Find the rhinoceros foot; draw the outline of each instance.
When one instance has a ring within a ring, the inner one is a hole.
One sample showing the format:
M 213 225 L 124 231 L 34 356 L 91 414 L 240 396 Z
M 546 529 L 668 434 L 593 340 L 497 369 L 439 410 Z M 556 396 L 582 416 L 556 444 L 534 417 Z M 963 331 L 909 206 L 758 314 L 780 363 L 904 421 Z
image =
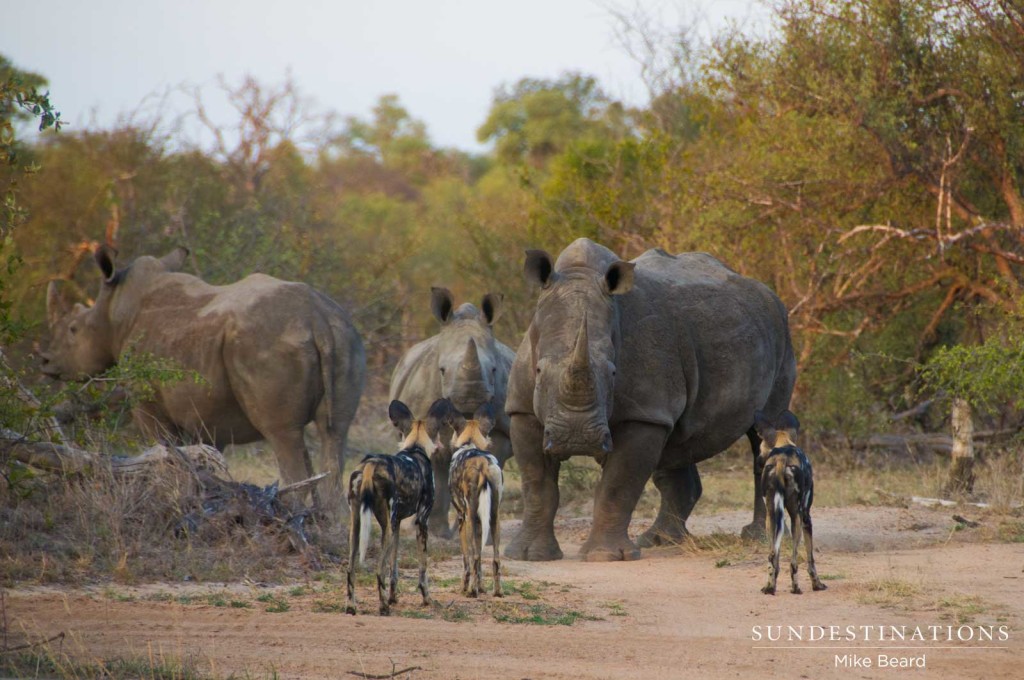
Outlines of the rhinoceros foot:
M 526 561 L 549 561 L 563 559 L 563 554 L 557 541 L 552 537 L 547 539 L 540 537 L 529 538 L 523 537 L 522 533 L 505 548 L 505 556 L 510 559 Z
M 764 540 L 766 536 L 764 522 L 757 522 L 755 521 L 743 527 L 741 531 L 741 538 L 748 540 Z
M 647 531 L 640 535 L 637 539 L 637 545 L 642 548 L 679 545 L 689 534 L 684 525 L 667 529 L 654 525 Z
M 589 540 L 583 545 L 580 551 L 580 555 L 585 561 L 592 562 L 628 561 L 641 559 L 642 554 L 640 548 L 627 538 L 609 542 L 604 542 Z

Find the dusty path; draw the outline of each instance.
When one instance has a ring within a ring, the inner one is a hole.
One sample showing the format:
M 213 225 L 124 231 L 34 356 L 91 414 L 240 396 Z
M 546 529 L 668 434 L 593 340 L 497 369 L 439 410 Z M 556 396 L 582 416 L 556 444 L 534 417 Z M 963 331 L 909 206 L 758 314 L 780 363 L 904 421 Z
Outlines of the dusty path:
M 817 563 L 829 586 L 827 591 L 794 596 L 786 591 L 784 578 L 776 598 L 759 594 L 764 577 L 762 551 L 727 542 L 698 551 L 669 548 L 646 552 L 643 561 L 592 565 L 572 558 L 552 563 L 505 562 L 509 594 L 503 601 L 470 601 L 457 594 L 454 579 L 461 565 L 451 559 L 433 568 L 435 608 L 419 608 L 410 572 L 396 616 L 381 618 L 372 613 L 374 594 L 368 584 L 359 589 L 365 615 L 352 617 L 336 612 L 341 592 L 337 584 L 309 584 L 306 593 L 242 584 L 71 590 L 33 589 L 8 592 L 10 630 L 45 636 L 62 629 L 72 634 L 71 648 L 97 657 L 134 656 L 193 659 L 198 669 L 222 675 L 247 672 L 252 678 L 275 672 L 282 678 L 342 678 L 351 670 L 377 674 L 419 665 L 404 678 L 557 678 L 804 677 L 892 677 L 893 673 L 922 677 L 1020 678 L 1024 661 L 1024 550 L 1020 544 L 966 542 L 969 537 L 951 533 L 950 511 L 885 508 L 821 508 L 815 516 L 820 552 Z M 878 626 L 922 627 L 939 626 L 940 642 L 877 642 Z M 835 627 L 872 626 L 869 640 L 859 627 L 852 641 L 768 640 L 769 635 L 789 637 L 789 626 L 802 626 L 806 636 Z M 720 531 L 735 533 L 747 518 L 745 513 L 726 513 L 692 520 L 692 529 L 698 536 Z M 573 519 L 560 525 L 559 537 L 567 555 L 575 555 L 587 522 Z M 925 658 L 925 669 L 877 668 L 878 654 Z M 836 656 L 857 655 L 872 660 L 872 667 L 837 668 Z M 251 603 L 247 608 L 235 608 L 195 595 L 212 592 Z M 573 625 L 540 625 L 512 622 L 530 617 L 574 619 Z M 959 642 L 956 634 L 980 636 L 979 629 L 996 631 L 994 641 Z M 266 612 L 268 593 L 289 604 L 289 612 Z M 193 594 L 186 605 L 175 600 L 185 591 Z M 912 645 L 912 650 L 876 649 Z

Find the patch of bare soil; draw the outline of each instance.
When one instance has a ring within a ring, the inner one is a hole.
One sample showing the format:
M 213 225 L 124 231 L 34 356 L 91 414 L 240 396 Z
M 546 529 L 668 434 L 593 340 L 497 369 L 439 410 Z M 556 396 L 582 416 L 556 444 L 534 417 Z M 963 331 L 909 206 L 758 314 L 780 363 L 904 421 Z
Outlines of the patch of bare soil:
M 1019 678 L 1024 664 L 1024 554 L 1019 543 L 985 543 L 971 538 L 983 529 L 957 530 L 949 510 L 858 507 L 814 509 L 818 567 L 830 589 L 813 593 L 801 564 L 804 595 L 790 595 L 785 564 L 776 597 L 760 594 L 766 573 L 766 548 L 732 539 L 749 517 L 739 512 L 691 518 L 696 544 L 646 551 L 642 560 L 628 563 L 583 563 L 574 556 L 588 529 L 588 520 L 561 520 L 557 532 L 567 559 L 545 563 L 504 561 L 507 597 L 470 600 L 458 593 L 461 557 L 431 566 L 434 606 L 420 607 L 414 569 L 404 570 L 400 602 L 390 618 L 376 616 L 376 590 L 365 577 L 359 588 L 361 615 L 345 616 L 343 578 L 338 569 L 330 580 L 274 588 L 251 583 L 189 585 L 153 584 L 138 588 L 24 589 L 7 592 L 7 613 L 11 635 L 39 639 L 65 630 L 71 638 L 65 645 L 87 656 L 194 659 L 198 668 L 220 676 L 234 673 L 285 678 L 345 678 L 353 671 L 377 675 L 416 666 L 400 676 L 419 679 L 484 678 L 640 678 L 888 677 L 908 672 L 916 677 Z M 879 668 L 879 655 L 917 664 L 922 657 L 925 668 Z M 509 538 L 517 523 L 506 522 L 502 533 Z M 894 627 L 904 632 L 906 640 L 892 640 Z M 926 640 L 912 639 L 918 628 Z

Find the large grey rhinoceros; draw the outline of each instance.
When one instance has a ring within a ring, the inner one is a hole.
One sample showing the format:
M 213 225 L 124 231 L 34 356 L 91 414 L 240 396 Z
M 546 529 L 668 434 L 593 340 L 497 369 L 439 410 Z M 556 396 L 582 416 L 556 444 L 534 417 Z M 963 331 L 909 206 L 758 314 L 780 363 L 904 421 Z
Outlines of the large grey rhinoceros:
M 310 477 L 313 471 L 303 435 L 304 425 L 315 420 L 321 442 L 321 458 L 323 470 L 337 473 L 343 468 L 345 441 L 364 386 L 366 366 L 363 344 L 347 313 L 330 298 L 308 286 L 256 273 L 229 285 L 215 286 L 180 271 L 188 251 L 181 247 L 161 258 L 142 256 L 117 271 L 112 250 L 102 245 L 94 255 L 103 276 L 102 288 L 91 308 L 78 304 L 69 310 L 54 281 L 48 291 L 47 308 L 52 337 L 48 350 L 42 354 L 42 372 L 55 378 L 78 379 L 95 375 L 113 366 L 126 350 L 171 360 L 182 368 L 200 373 L 203 381 L 183 380 L 155 385 L 155 398 L 134 408 L 133 419 L 146 436 L 174 441 L 202 441 L 220 447 L 266 439 L 273 449 L 284 481 L 291 483 Z M 334 474 L 328 491 L 333 506 L 341 499 L 341 474 Z
M 437 399 L 449 398 L 465 418 L 470 419 L 482 404 L 490 401 L 497 416 L 491 434 L 491 452 L 502 466 L 512 453 L 509 437 L 509 420 L 504 408 L 509 371 L 515 355 L 513 351 L 494 337 L 492 325 L 499 315 L 502 295 L 491 293 L 484 296 L 479 309 L 470 303 L 464 303 L 455 310 L 453 296 L 446 288 L 433 287 L 431 307 L 434 316 L 442 324 L 439 333 L 414 345 L 403 356 L 392 375 L 389 399 L 405 402 L 414 413 L 425 413 Z M 452 433 L 449 426 L 440 432 L 441 445 L 432 455 L 435 483 L 435 501 L 429 522 L 432 532 L 442 535 L 450 535 L 448 516 L 450 501 L 448 478 L 452 452 L 450 442 Z
M 534 560 L 559 559 L 562 555 L 552 527 L 559 500 L 558 474 L 561 461 L 575 455 L 593 455 L 604 468 L 596 490 L 592 530 L 580 553 L 587 561 L 637 559 L 641 552 L 627 534 L 632 512 L 651 474 L 662 499 L 653 527 L 639 538 L 641 547 L 679 540 L 686 533 L 685 522 L 702 492 L 696 464 L 722 451 L 746 433 L 756 462 L 760 441 L 752 425 L 755 409 L 775 414 L 788 406 L 796 372 L 785 306 L 765 285 L 737 274 L 706 253 L 671 254 L 652 249 L 631 262 L 623 262 L 609 250 L 584 238 L 569 244 L 555 263 L 545 251 L 527 250 L 525 276 L 542 287 L 532 322 L 517 352 L 510 379 L 506 408 L 511 418 L 511 441 L 522 477 L 524 506 L 523 527 L 505 551 L 508 558 Z M 754 521 L 745 531 L 763 531 L 765 510 L 757 495 L 755 468 Z

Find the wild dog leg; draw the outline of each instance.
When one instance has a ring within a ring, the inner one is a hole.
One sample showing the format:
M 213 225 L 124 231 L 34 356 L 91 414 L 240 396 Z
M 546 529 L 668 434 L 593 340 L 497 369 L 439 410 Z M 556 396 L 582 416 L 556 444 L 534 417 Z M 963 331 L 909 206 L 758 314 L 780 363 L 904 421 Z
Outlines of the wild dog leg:
M 500 522 L 498 518 L 496 503 L 492 507 L 491 520 L 491 531 L 493 547 L 493 557 L 492 561 L 493 571 L 493 593 L 494 597 L 503 597 L 500 573 L 500 552 L 499 548 L 500 540 Z
M 428 586 L 427 567 L 428 556 L 427 551 L 428 525 L 427 521 L 417 521 L 416 524 L 420 556 L 419 565 L 419 580 L 418 587 L 422 597 L 422 604 L 426 606 L 431 603 Z
M 807 561 L 807 570 L 812 582 L 812 590 L 818 591 L 827 589 L 827 586 L 822 582 L 817 573 L 814 558 L 813 535 L 811 519 L 809 510 L 803 513 L 802 518 L 802 527 L 806 545 Z
M 798 584 L 798 549 L 802 532 L 800 515 L 797 511 L 790 514 L 792 531 L 792 537 L 791 574 L 791 593 L 796 594 L 803 594 Z

